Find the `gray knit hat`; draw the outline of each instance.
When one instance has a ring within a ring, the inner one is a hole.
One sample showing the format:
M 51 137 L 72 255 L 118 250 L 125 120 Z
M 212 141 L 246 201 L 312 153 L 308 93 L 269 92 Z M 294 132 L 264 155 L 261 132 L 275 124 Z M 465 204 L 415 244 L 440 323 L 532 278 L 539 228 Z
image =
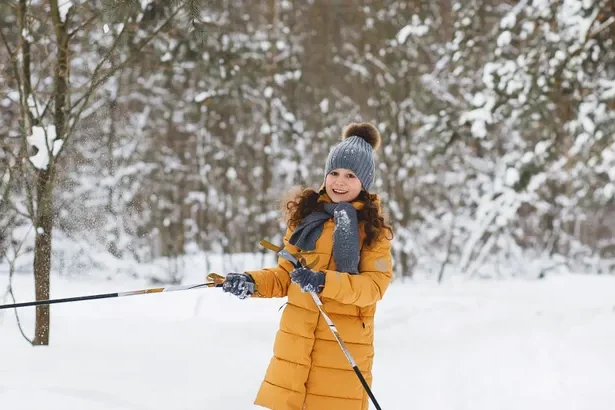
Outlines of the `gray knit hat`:
M 342 135 L 342 141 L 331 149 L 328 156 L 325 167 L 325 181 L 327 175 L 333 170 L 339 168 L 343 168 L 352 170 L 360 180 L 364 190 L 368 191 L 374 182 L 375 176 L 375 164 L 373 156 L 373 151 L 377 150 L 381 144 L 381 137 L 378 131 L 372 124 L 366 123 L 352 123 L 346 127 Z

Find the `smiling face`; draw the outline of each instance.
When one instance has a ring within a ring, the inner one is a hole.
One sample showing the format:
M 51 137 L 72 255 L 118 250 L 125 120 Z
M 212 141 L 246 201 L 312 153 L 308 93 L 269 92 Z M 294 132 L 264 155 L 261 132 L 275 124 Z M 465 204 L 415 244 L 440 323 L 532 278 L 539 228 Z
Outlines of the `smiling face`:
M 327 176 L 325 182 L 325 188 L 326 192 L 333 202 L 337 203 L 342 202 L 351 202 L 357 198 L 361 191 L 362 185 L 358 177 L 350 169 L 338 168 L 331 171 Z

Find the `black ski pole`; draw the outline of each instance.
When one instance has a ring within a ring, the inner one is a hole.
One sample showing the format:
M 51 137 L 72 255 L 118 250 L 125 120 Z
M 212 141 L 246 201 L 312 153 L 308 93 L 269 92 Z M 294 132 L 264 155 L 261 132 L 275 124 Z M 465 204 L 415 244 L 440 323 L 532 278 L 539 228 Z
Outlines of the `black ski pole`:
M 131 291 L 110 293 L 73 297 L 54 299 L 34 301 L 0 305 L 0 310 L 32 306 L 47 305 L 62 303 L 66 303 L 90 300 L 113 298 L 164 292 L 180 291 L 212 287 L 221 287 L 224 280 L 222 276 L 212 273 L 207 276 L 207 278 L 210 282 L 200 284 L 172 286 L 144 289 Z

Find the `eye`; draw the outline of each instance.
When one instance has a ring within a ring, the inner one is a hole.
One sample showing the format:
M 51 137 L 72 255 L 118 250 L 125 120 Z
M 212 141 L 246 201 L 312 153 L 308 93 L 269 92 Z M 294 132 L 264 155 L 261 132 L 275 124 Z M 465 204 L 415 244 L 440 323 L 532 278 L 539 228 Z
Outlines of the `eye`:
M 338 176 L 338 172 L 336 171 L 331 171 L 330 175 L 334 176 Z
M 348 174 L 348 176 L 347 174 L 348 178 L 355 178 L 357 177 L 353 174 Z

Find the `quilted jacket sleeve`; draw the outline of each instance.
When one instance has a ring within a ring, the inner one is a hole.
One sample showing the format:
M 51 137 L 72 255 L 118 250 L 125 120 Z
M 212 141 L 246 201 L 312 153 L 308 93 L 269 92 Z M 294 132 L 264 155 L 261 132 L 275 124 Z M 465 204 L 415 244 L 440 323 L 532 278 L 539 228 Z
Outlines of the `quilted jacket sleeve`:
M 288 261 L 279 257 L 277 266 L 253 271 L 245 271 L 254 279 L 256 286 L 256 292 L 252 297 L 265 297 L 263 298 L 283 297 L 287 296 L 288 288 L 291 282 L 289 272 L 293 271 L 293 265 Z M 297 248 L 289 243 L 289 239 L 292 233 L 291 229 L 287 229 L 284 238 L 284 246 L 292 253 L 297 252 Z
M 359 266 L 359 274 L 354 275 L 349 273 L 325 270 L 326 278 L 324 289 L 319 296 L 329 298 L 345 304 L 351 304 L 363 307 L 375 304 L 382 298 L 392 279 L 392 264 L 391 241 L 382 233 L 369 248 L 364 248 L 361 252 L 361 258 Z

